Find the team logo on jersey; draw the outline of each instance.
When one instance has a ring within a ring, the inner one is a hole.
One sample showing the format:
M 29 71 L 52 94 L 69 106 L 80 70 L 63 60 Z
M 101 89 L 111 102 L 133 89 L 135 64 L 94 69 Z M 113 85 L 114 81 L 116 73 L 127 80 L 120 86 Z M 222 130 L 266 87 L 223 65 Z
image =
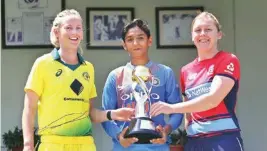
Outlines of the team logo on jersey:
M 159 86 L 160 85 L 160 81 L 159 78 L 153 77 L 152 84 L 154 86 Z
M 234 64 L 232 62 L 230 63 L 226 66 L 226 68 L 225 72 L 227 72 L 231 74 L 233 74 L 234 68 Z
M 192 73 L 191 75 L 190 73 L 187 79 L 189 81 L 194 80 L 196 78 L 197 74 L 198 73 Z
M 58 77 L 62 74 L 63 70 L 62 69 L 58 69 L 56 73 L 55 74 L 56 77 Z
M 231 64 L 227 65 L 227 68 L 228 70 L 233 72 L 234 70 L 234 64 L 233 63 L 229 63 Z
M 82 84 L 79 80 L 75 79 L 71 84 L 70 87 L 71 89 L 77 96 L 83 91 L 84 87 Z
M 88 73 L 89 72 L 83 72 L 83 74 L 82 74 L 85 80 L 89 81 L 90 77 Z
M 207 72 L 207 75 L 212 75 L 214 72 L 214 64 L 210 66 Z

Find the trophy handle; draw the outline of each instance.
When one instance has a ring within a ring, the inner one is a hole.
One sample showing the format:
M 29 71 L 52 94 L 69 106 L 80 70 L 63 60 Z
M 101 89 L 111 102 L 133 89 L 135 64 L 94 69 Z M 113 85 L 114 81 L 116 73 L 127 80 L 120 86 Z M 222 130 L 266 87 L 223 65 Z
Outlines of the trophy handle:
M 135 117 L 145 117 L 145 103 L 148 97 L 144 95 L 141 95 L 140 93 L 133 91 L 133 94 L 136 101 L 136 106 Z

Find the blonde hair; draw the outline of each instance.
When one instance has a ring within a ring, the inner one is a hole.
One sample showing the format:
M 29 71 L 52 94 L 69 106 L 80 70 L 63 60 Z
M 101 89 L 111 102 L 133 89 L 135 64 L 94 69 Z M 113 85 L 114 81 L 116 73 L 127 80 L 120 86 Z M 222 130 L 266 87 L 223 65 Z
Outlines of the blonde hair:
M 196 16 L 192 22 L 191 29 L 193 29 L 193 26 L 196 20 L 200 18 L 206 17 L 212 19 L 214 22 L 216 27 L 219 32 L 221 31 L 221 27 L 222 27 L 218 20 L 212 13 L 206 12 L 202 12 Z
M 77 16 L 81 18 L 81 17 L 78 11 L 77 11 L 73 9 L 67 9 L 65 10 L 61 11 L 63 12 L 58 13 L 53 22 L 53 23 L 50 33 L 50 40 L 52 44 L 53 45 L 57 48 L 61 47 L 59 45 L 59 43 L 58 38 L 56 36 L 54 32 L 55 29 L 59 29 L 60 25 L 62 24 L 64 17 L 72 15 Z M 81 50 L 81 52 L 83 52 L 81 48 L 80 45 L 79 47 Z

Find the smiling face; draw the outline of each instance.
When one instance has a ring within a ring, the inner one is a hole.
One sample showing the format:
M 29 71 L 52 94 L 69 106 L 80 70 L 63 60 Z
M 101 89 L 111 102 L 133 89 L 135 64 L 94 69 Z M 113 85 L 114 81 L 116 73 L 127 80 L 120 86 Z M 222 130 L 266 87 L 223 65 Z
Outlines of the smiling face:
M 68 49 L 77 49 L 80 43 L 83 38 L 83 34 L 82 21 L 80 17 L 75 15 L 68 15 L 63 18 L 61 23 L 58 29 L 55 29 L 55 34 L 58 38 L 58 39 L 60 46 Z
M 137 26 L 134 27 L 129 29 L 125 36 L 125 41 L 123 42 L 123 46 L 126 51 L 130 54 L 131 58 L 140 58 L 147 57 L 148 55 L 148 49 L 152 44 L 152 40 L 151 36 L 147 37 L 149 36 L 142 30 Z
M 218 40 L 222 38 L 222 33 L 218 27 L 219 27 L 217 22 L 211 17 L 206 15 L 205 15 L 197 17 L 193 22 L 192 27 L 192 40 L 197 48 L 199 52 L 209 52 L 214 50 L 217 49 L 217 44 Z

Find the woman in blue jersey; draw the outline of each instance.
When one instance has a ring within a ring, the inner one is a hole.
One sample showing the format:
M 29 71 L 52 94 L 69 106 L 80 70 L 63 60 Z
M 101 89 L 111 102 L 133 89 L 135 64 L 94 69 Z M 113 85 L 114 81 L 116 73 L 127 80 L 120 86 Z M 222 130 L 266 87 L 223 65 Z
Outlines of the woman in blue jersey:
M 185 128 L 186 128 L 189 140 L 185 147 L 185 151 L 243 151 L 243 142 L 240 133 L 240 129 L 237 117 L 235 111 L 237 100 L 237 94 L 239 86 L 240 74 L 240 66 L 238 58 L 234 54 L 218 49 L 218 40 L 222 38 L 222 33 L 220 23 L 213 14 L 206 12 L 202 12 L 192 21 L 192 39 L 197 49 L 198 57 L 181 69 L 180 80 L 181 88 L 184 98 L 184 102 L 171 105 L 163 102 L 159 102 L 151 106 L 151 114 L 156 116 L 162 113 L 166 114 L 181 113 L 186 113 L 185 120 Z
M 126 106 L 134 108 L 136 103 L 135 98 L 132 93 L 131 87 L 132 73 L 136 66 L 141 65 L 145 66 L 149 68 L 154 78 L 150 98 L 152 104 L 161 100 L 166 100 L 166 103 L 171 104 L 180 102 L 179 92 L 173 71 L 170 67 L 160 64 L 154 62 L 149 59 L 148 52 L 149 47 L 152 45 L 152 38 L 147 24 L 142 19 L 136 19 L 124 26 L 122 34 L 123 46 L 130 57 L 130 62 L 123 66 L 117 68 L 110 72 L 106 81 L 103 92 L 102 104 L 104 109 L 107 110 L 122 108 Z M 138 138 L 125 138 L 124 136 L 130 122 L 109 121 L 102 123 L 104 129 L 108 135 L 112 138 L 113 144 L 113 151 L 169 151 L 168 140 L 167 136 L 172 130 L 177 128 L 181 123 L 183 115 L 181 114 L 171 114 L 169 120 L 166 122 L 163 115 L 155 116 L 153 120 L 158 129 L 162 133 L 162 138 L 151 140 L 151 143 L 143 144 L 135 144 L 138 140 Z

